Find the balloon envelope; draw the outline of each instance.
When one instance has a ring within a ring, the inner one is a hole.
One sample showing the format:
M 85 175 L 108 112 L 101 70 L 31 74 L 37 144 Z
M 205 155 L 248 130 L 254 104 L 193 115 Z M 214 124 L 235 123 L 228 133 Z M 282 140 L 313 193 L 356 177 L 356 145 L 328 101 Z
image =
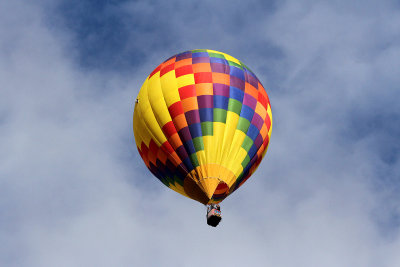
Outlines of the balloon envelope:
M 154 175 L 168 187 L 183 195 L 205 204 L 218 203 L 242 185 L 258 167 L 268 147 L 272 126 L 272 115 L 268 96 L 263 86 L 251 70 L 240 61 L 224 53 L 211 50 L 199 49 L 178 54 L 161 63 L 147 78 L 141 88 L 135 106 L 133 121 L 133 127 L 137 148 L 145 164 Z

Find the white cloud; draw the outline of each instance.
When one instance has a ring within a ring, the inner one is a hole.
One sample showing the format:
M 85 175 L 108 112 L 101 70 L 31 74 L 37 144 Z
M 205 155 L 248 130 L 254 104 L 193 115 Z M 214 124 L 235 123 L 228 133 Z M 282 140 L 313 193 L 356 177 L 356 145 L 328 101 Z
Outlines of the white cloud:
M 400 20 L 399 12 L 388 2 L 374 7 L 372 2 L 364 5 L 303 1 L 289 1 L 270 7 L 262 7 L 251 16 L 252 9 L 239 1 L 224 9 L 222 4 L 207 3 L 199 8 L 202 14 L 210 14 L 211 21 L 205 15 L 182 24 L 181 19 L 195 17 L 195 13 L 177 14 L 167 22 L 168 14 L 161 16 L 158 23 L 166 23 L 177 43 L 166 42 L 164 50 L 153 45 L 154 53 L 148 52 L 142 69 L 130 74 L 80 68 L 76 60 L 74 34 L 57 28 L 46 21 L 47 3 L 42 5 L 28 4 L 22 1 L 8 1 L 0 12 L 0 174 L 0 212 L 5 215 L 0 219 L 0 262 L 2 266 L 199 266 L 212 263 L 224 266 L 398 266 L 400 242 L 397 222 L 390 223 L 399 213 L 397 191 L 390 189 L 398 187 L 399 156 L 388 163 L 383 160 L 376 141 L 387 140 L 389 146 L 395 141 L 386 138 L 398 128 L 386 129 L 391 122 L 380 121 L 381 128 L 367 127 L 367 133 L 357 124 L 378 112 L 400 118 L 397 107 L 399 74 L 399 42 L 397 31 Z M 223 207 L 224 219 L 218 228 L 212 229 L 205 224 L 205 211 L 202 206 L 167 190 L 145 169 L 134 146 L 131 122 L 133 101 L 144 78 L 145 69 L 151 71 L 168 52 L 205 47 L 228 52 L 243 60 L 257 73 L 269 92 L 275 120 L 270 147 L 266 158 L 253 178 L 225 201 Z M 376 187 L 380 172 L 392 175 L 393 186 Z M 139 6 L 134 4 L 123 6 L 128 17 Z M 140 7 L 151 17 L 154 13 L 151 6 Z M 157 30 L 142 38 L 156 38 Z M 178 11 L 190 10 L 190 5 Z

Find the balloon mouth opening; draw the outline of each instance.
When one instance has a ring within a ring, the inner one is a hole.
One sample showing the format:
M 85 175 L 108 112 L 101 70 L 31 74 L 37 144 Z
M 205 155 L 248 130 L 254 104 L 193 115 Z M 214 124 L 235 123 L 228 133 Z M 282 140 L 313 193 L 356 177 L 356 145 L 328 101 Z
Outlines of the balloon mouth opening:
M 217 178 L 203 178 L 199 181 L 195 181 L 187 176 L 184 181 L 184 190 L 187 195 L 191 198 L 200 202 L 205 205 L 210 204 L 215 204 L 221 202 L 229 193 L 229 186 L 225 182 L 221 181 Z

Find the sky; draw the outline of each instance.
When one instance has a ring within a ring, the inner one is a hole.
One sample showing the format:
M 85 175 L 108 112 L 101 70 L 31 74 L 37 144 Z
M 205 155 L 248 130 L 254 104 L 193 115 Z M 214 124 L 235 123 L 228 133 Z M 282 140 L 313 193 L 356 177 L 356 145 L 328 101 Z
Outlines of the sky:
M 0 266 L 206 266 L 212 263 L 220 266 L 323 267 L 393 267 L 400 266 L 400 24 L 400 3 L 396 1 L 313 1 L 309 0 L 265 1 L 185 1 L 25 0 L 4 0 L 0 5 Z M 274 123 L 269 150 L 257 171 L 242 187 L 222 203 L 223 220 L 216 229 L 206 225 L 204 206 L 169 190 L 150 174 L 141 159 L 135 146 L 132 128 L 134 101 L 144 80 L 157 65 L 174 54 L 197 48 L 213 49 L 230 54 L 247 64 L 262 82 L 270 98 Z

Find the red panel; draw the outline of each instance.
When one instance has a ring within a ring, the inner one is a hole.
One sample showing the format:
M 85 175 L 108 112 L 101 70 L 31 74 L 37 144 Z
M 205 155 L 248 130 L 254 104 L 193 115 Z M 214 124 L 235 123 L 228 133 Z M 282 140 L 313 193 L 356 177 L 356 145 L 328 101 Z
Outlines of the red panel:
M 153 70 L 153 72 L 149 75 L 149 79 L 150 78 L 159 71 L 160 71 L 161 67 L 161 63 L 157 68 Z
M 192 65 L 187 65 L 180 67 L 175 70 L 175 74 L 177 78 L 181 76 L 189 74 L 193 74 L 193 70 Z
M 170 154 L 172 154 L 174 151 L 173 147 L 171 145 L 168 141 L 164 142 L 162 145 L 163 149 L 169 153 Z
M 170 114 L 172 118 L 172 119 L 179 115 L 184 113 L 181 101 L 177 102 L 171 105 L 168 109 Z
M 149 167 L 149 161 L 148 156 L 149 150 L 146 145 L 142 142 L 141 145 L 141 155 L 147 167 L 148 165 Z
M 271 125 L 271 121 L 269 116 L 267 112 L 267 115 L 265 119 L 265 123 L 267 127 L 268 131 L 269 132 Z
M 162 130 L 166 136 L 168 140 L 173 134 L 177 133 L 177 132 L 174 125 L 172 121 L 171 121 L 167 123 L 162 127 Z
M 157 155 L 158 149 L 159 151 L 159 148 L 155 142 L 151 139 L 150 141 L 149 148 L 153 155 Z
M 212 73 L 210 72 L 198 72 L 200 73 L 195 73 L 194 76 L 195 82 L 196 84 L 201 83 L 212 83 Z
M 165 165 L 166 161 L 168 157 L 168 154 L 166 152 L 165 153 L 163 149 L 159 149 L 157 155 L 157 159 Z
M 196 88 L 194 84 L 193 85 L 189 85 L 179 88 L 179 92 L 180 96 L 181 99 L 185 99 L 185 98 L 197 96 L 196 93 Z
M 259 92 L 258 95 L 258 102 L 259 102 L 264 106 L 267 111 L 268 109 L 268 102 L 266 98 Z
M 171 64 L 166 66 L 161 69 L 160 73 L 160 77 L 161 77 L 165 74 L 173 70 L 174 70 L 174 63 Z
M 268 145 L 269 141 L 269 137 L 268 134 L 264 140 L 263 145 L 264 145 L 264 149 L 266 149 Z

